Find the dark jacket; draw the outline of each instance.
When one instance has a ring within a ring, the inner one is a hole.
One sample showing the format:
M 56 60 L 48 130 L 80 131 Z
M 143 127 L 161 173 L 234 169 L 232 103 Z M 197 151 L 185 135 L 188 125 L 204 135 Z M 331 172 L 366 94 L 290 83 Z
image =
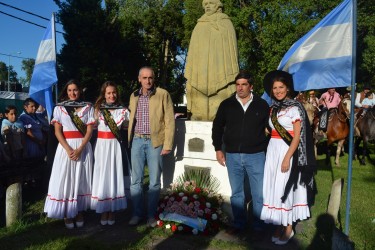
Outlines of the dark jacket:
M 267 103 L 257 95 L 253 95 L 253 99 L 246 111 L 244 111 L 241 105 L 237 100 L 235 94 L 222 102 L 219 107 L 215 118 L 213 122 L 212 134 L 213 144 L 215 151 L 222 150 L 222 144 L 224 143 L 226 152 L 231 153 L 257 153 L 263 151 L 265 151 L 268 143 L 268 138 L 265 133 L 265 128 L 268 127 L 269 111 L 269 107 Z

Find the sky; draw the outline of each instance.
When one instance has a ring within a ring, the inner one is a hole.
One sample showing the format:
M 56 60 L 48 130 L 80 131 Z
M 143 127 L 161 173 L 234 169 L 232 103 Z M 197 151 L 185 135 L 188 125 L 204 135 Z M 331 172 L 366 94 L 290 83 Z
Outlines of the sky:
M 45 27 L 48 25 L 49 21 L 40 18 L 4 5 L 5 4 L 41 16 L 50 20 L 53 12 L 57 12 L 58 8 L 55 4 L 53 0 L 0 0 L 0 61 L 4 62 L 7 66 L 9 63 L 9 55 L 11 55 L 10 60 L 10 64 L 18 74 L 18 77 L 25 77 L 25 73 L 21 68 L 23 59 L 31 58 L 35 59 L 38 51 L 39 46 L 46 29 L 9 16 L 4 13 L 32 22 Z M 62 35 L 57 32 L 56 35 L 56 49 L 58 53 L 65 42 Z M 56 23 L 56 31 L 64 32 L 61 24 Z

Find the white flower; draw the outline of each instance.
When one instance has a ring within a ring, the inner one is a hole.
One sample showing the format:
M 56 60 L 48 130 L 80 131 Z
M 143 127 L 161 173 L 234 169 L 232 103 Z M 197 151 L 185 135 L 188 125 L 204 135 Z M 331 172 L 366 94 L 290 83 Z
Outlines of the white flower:
M 182 193 L 181 191 L 179 194 L 180 197 L 183 197 L 184 195 L 183 191 Z
M 216 213 L 215 213 L 211 215 L 212 220 L 217 220 L 218 217 Z
M 198 230 L 194 228 L 192 231 L 193 234 L 196 235 L 198 234 Z
M 200 197 L 196 194 L 194 194 L 193 197 L 194 199 L 198 199 Z
M 178 231 L 182 231 L 183 230 L 183 226 L 178 226 Z
M 182 196 L 182 201 L 186 202 L 188 199 L 187 195 L 186 197 L 185 195 L 183 198 Z
M 211 204 L 208 202 L 206 202 L 206 206 L 207 208 L 211 208 Z
M 172 225 L 169 224 L 165 225 L 166 230 L 167 229 L 170 229 L 172 227 L 170 226 Z

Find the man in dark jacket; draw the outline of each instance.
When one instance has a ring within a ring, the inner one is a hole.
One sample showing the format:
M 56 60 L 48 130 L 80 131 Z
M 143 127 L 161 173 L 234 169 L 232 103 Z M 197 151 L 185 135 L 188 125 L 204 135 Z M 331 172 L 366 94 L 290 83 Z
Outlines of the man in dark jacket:
M 267 103 L 258 96 L 252 93 L 253 83 L 251 75 L 245 71 L 241 71 L 236 77 L 236 94 L 222 101 L 219 107 L 215 118 L 213 122 L 212 134 L 213 144 L 215 148 L 217 161 L 228 170 L 228 174 L 232 192 L 231 198 L 231 204 L 234 220 L 233 228 L 228 232 L 235 234 L 239 233 L 245 228 L 247 219 L 244 184 L 245 178 L 248 178 L 250 186 L 253 205 L 253 230 L 258 231 L 262 229 L 262 222 L 259 220 L 263 204 L 263 180 L 265 157 L 265 151 L 267 146 L 268 140 L 266 133 L 266 127 L 268 127 L 269 107 Z

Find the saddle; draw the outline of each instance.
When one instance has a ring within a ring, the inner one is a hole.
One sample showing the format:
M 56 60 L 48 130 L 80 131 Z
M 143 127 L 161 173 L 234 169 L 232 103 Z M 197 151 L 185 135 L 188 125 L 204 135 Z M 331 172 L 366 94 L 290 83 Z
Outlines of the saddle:
M 321 112 L 319 119 L 318 128 L 318 130 L 325 132 L 327 131 L 328 121 L 329 114 L 329 110 L 327 109 L 323 109 Z

